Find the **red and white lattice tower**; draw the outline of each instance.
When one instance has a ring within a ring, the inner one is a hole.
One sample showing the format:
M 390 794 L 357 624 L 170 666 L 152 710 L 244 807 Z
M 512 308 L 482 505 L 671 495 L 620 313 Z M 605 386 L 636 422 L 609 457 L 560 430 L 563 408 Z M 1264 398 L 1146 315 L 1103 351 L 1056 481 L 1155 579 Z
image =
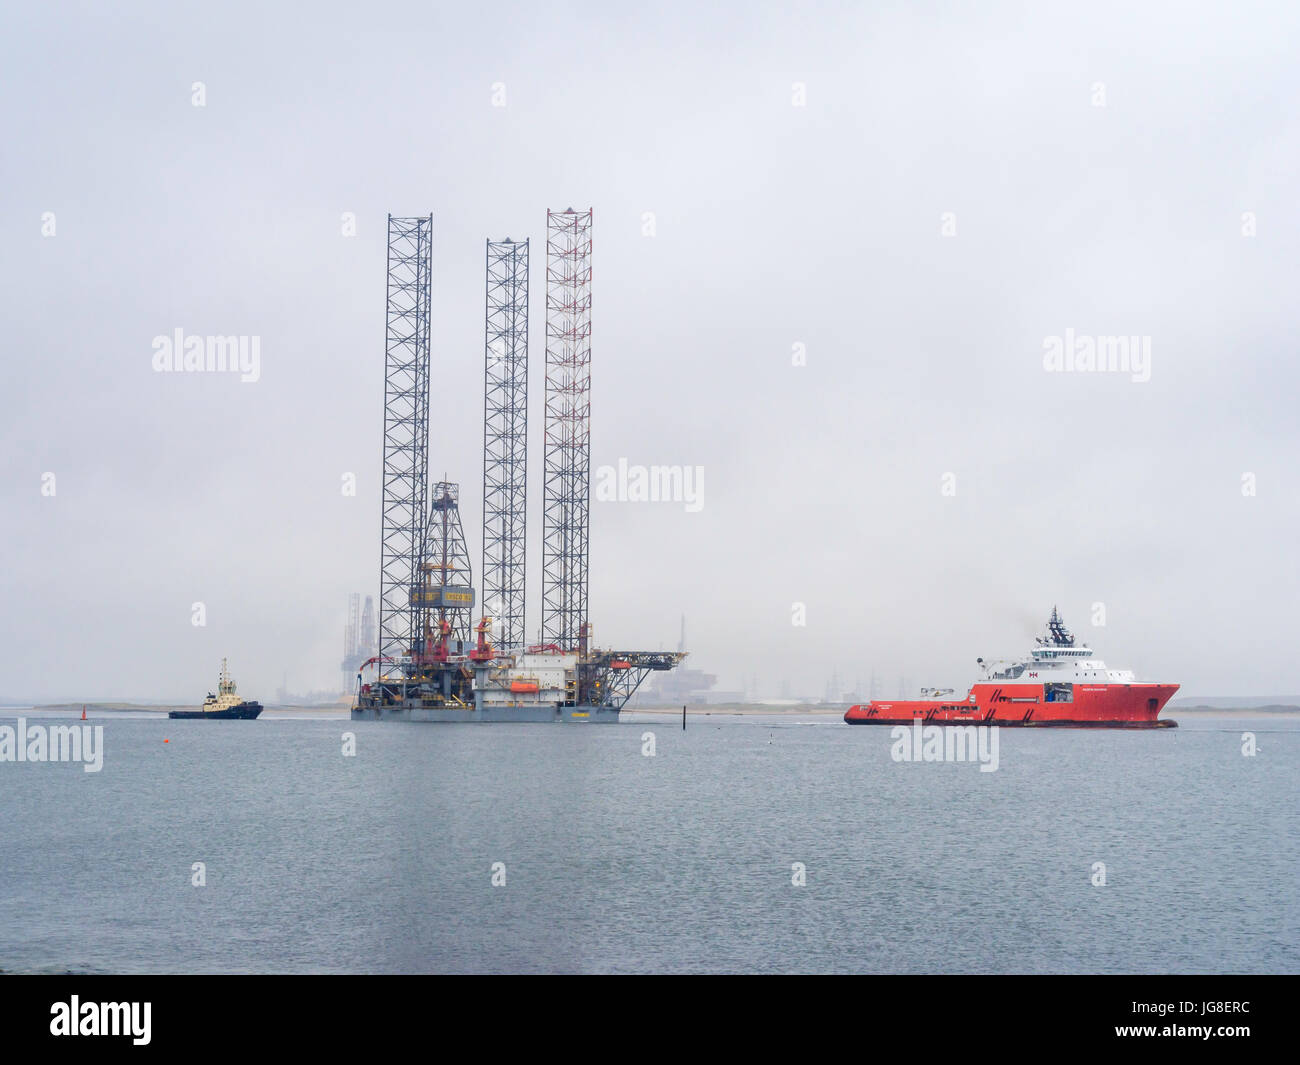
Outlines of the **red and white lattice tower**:
M 590 420 L 591 242 L 592 211 L 578 212 L 570 208 L 562 212 L 548 211 L 546 282 L 546 361 L 543 532 L 542 640 L 570 651 L 583 643 L 587 624 L 590 509 Z

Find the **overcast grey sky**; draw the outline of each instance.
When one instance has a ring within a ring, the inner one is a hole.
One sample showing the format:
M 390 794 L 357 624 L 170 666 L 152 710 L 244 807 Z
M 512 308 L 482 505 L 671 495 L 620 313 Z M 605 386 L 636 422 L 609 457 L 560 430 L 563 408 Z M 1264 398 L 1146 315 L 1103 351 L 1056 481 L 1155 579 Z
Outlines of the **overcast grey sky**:
M 735 689 L 752 673 L 763 692 L 822 693 L 827 675 L 965 686 L 977 658 L 1021 651 L 1053 606 L 1113 664 L 1203 695 L 1297 692 L 1296 395 L 1298 9 L 1292 4 L 667 4 L 623 14 L 619 5 L 311 4 L 9 5 L 0 17 L 0 289 L 3 293 L 0 698 L 201 698 L 224 654 L 249 695 L 337 684 L 347 593 L 377 591 L 386 214 L 434 214 L 432 476 L 459 480 L 475 571 L 480 553 L 484 238 L 533 239 L 531 423 L 540 438 L 543 369 L 542 271 L 546 208 L 594 208 L 593 463 L 703 466 L 704 504 L 593 503 L 591 608 L 597 643 L 672 648 L 685 612 L 693 663 Z M 261 378 L 153 372 L 152 339 L 175 331 L 261 337 Z M 1046 371 L 1045 344 L 1073 335 L 1149 337 L 1150 375 Z M 539 623 L 541 447 L 530 453 L 530 631 Z

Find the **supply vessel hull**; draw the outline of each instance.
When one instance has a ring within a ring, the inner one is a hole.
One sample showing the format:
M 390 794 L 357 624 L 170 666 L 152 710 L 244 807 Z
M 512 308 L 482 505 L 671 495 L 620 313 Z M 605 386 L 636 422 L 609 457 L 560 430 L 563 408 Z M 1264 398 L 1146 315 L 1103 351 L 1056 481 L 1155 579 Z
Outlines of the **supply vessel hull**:
M 1135 728 L 1176 728 L 1176 722 L 1158 716 L 1179 687 L 1175 684 L 1073 685 L 1068 699 L 1046 701 L 1042 685 L 988 684 L 976 683 L 964 701 L 923 699 L 919 700 L 876 701 L 851 707 L 844 717 L 849 724 L 909 724 L 916 718 L 932 724 L 978 724 L 982 725 Z

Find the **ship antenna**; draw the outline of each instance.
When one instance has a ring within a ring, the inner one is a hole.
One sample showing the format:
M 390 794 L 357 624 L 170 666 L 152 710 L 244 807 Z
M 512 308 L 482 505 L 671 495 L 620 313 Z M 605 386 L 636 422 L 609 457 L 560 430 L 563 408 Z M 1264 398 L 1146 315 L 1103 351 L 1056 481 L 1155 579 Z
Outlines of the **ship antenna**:
M 1073 647 L 1075 642 L 1073 635 L 1066 629 L 1055 605 L 1048 623 L 1051 644 L 1056 646 Z

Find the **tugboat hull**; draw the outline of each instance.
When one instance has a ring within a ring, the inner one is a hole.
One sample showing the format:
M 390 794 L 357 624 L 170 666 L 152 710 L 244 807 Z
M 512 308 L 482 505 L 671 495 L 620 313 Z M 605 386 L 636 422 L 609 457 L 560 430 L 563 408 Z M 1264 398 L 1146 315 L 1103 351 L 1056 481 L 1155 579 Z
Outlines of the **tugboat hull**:
M 256 719 L 264 709 L 259 702 L 245 702 L 234 706 L 215 711 L 170 711 L 168 717 L 174 719 L 248 720 Z

